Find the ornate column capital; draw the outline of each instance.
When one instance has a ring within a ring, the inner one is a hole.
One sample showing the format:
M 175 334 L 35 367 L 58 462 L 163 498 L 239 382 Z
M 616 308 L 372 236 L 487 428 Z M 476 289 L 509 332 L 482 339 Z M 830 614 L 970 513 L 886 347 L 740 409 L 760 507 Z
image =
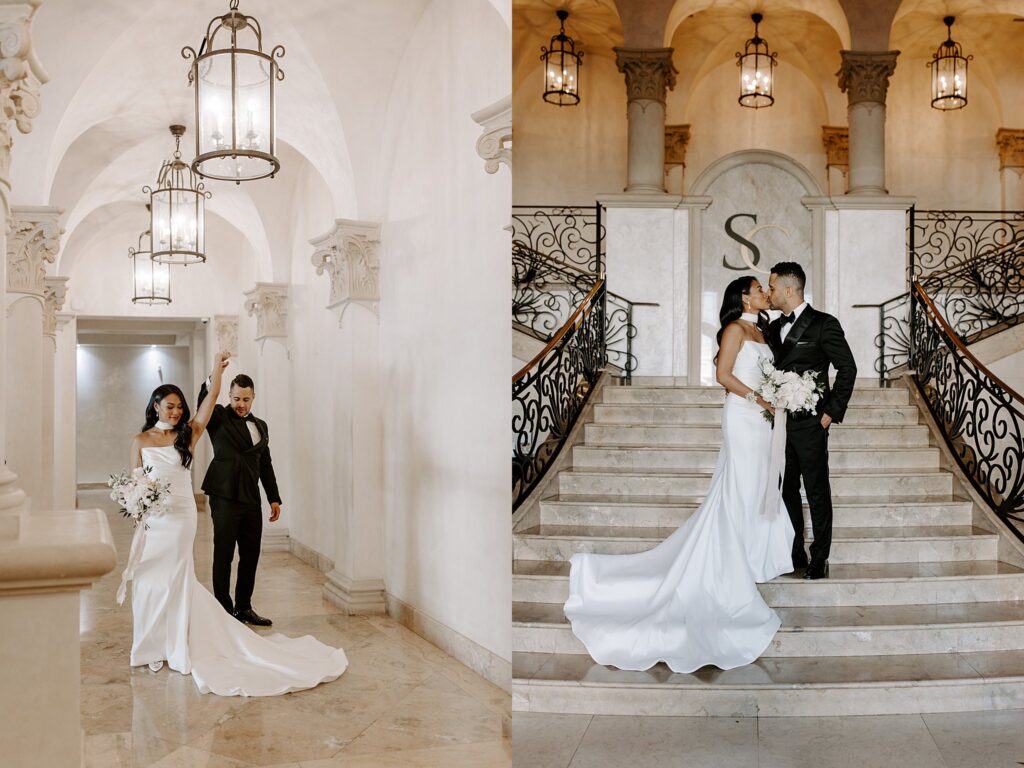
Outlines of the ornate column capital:
M 338 310 L 340 327 L 348 307 L 353 304 L 363 305 L 378 315 L 379 291 L 379 250 L 381 225 L 377 223 L 338 219 L 331 231 L 309 242 L 315 247 L 311 260 L 319 275 L 326 272 L 330 279 L 330 292 L 328 308 Z
M 899 51 L 855 51 L 841 50 L 842 64 L 837 74 L 840 90 L 848 94 L 848 105 L 852 106 L 860 102 L 885 103 L 889 79 L 894 72 Z
M 685 156 L 690 134 L 690 125 L 665 125 L 665 155 L 664 162 L 665 166 L 673 166 L 677 165 L 685 168 Z
M 60 246 L 60 238 L 64 231 L 58 220 L 63 210 L 54 207 L 16 206 L 11 209 L 7 222 L 7 292 L 35 295 L 42 299 L 45 294 L 46 264 L 54 262 Z M 0 50 L 4 44 L 0 38 Z
M 70 278 L 65 276 L 44 277 L 44 301 L 43 334 L 56 340 L 58 320 L 58 314 L 63 309 L 68 289 L 67 283 Z
M 1000 171 L 1009 168 L 1020 173 L 1024 168 L 1024 129 L 1014 129 L 1000 128 L 996 135 L 996 143 L 999 151 Z
M 0 177 L 6 182 L 10 167 L 10 154 L 13 141 L 11 134 L 12 120 L 21 133 L 26 134 L 31 131 L 32 121 L 40 112 L 39 87 L 49 79 L 35 55 L 32 45 L 31 28 L 33 17 L 42 0 L 29 0 L 25 2 L 11 2 L 0 4 L 0 109 L 2 113 L 0 120 Z
M 512 111 L 512 100 L 510 94 L 491 105 L 471 114 L 472 119 L 483 128 L 483 134 L 477 139 L 476 150 L 480 157 L 485 160 L 485 171 L 490 174 L 496 173 L 501 162 L 511 169 Z
M 625 75 L 628 102 L 643 100 L 655 101 L 664 105 L 666 100 L 666 91 L 675 87 L 677 71 L 672 62 L 673 48 L 646 49 L 614 48 L 617 68 Z
M 822 139 L 826 154 L 826 166 L 831 167 L 839 167 L 845 175 L 848 171 L 849 163 L 849 128 L 845 126 L 827 126 L 822 126 Z
M 233 356 L 238 356 L 239 319 L 237 315 L 215 315 L 213 319 L 214 327 L 214 335 L 218 346 L 218 350 L 228 352 Z
M 245 292 L 245 307 L 249 316 L 255 316 L 257 320 L 257 328 L 256 341 L 263 341 L 269 338 L 287 338 L 287 321 L 288 283 L 257 283 L 254 288 Z

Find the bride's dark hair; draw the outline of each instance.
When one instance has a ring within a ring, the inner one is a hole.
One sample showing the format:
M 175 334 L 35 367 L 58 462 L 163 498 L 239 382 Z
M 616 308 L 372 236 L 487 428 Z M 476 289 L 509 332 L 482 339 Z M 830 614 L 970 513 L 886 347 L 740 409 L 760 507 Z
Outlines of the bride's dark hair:
M 179 387 L 171 384 L 165 384 L 156 388 L 151 395 L 145 416 L 145 423 L 141 431 L 144 432 L 154 427 L 159 419 L 157 413 L 157 406 L 166 396 L 173 394 L 179 397 L 183 408 L 182 417 L 174 427 L 177 434 L 175 439 L 174 446 L 181 457 L 182 465 L 186 468 L 190 467 L 193 457 L 191 449 L 192 431 L 190 424 L 190 411 L 187 400 Z
M 749 295 L 757 278 L 752 276 L 742 276 L 731 281 L 727 286 L 724 292 L 722 305 L 720 311 L 720 327 L 716 336 L 716 344 L 720 348 L 722 338 L 726 327 L 740 318 L 743 313 L 743 297 Z M 718 353 L 716 353 L 712 363 L 717 363 Z

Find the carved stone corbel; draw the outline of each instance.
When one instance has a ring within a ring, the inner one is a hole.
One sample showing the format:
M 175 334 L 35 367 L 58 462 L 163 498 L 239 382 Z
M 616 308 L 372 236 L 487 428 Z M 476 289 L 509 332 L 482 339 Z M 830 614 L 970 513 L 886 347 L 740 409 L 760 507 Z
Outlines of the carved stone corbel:
M 347 308 L 354 304 L 363 306 L 379 316 L 379 249 L 381 228 L 380 223 L 338 219 L 331 231 L 309 242 L 315 247 L 311 262 L 316 268 L 318 275 L 326 273 L 330 279 L 330 293 L 327 308 L 338 311 L 340 328 Z
M 1001 128 L 997 131 L 996 142 L 999 152 L 1000 170 L 1009 169 L 1013 171 L 1019 176 L 1024 174 L 1024 130 Z
M 214 335 L 218 346 L 218 350 L 230 353 L 233 356 L 238 356 L 239 319 L 237 315 L 217 315 L 213 317 L 214 327 Z
M 0 110 L 2 114 L 0 121 L 0 175 L 5 179 L 9 177 L 11 149 L 13 142 L 11 122 L 24 134 L 30 133 L 32 126 L 32 121 L 40 112 L 39 87 L 49 79 L 37 58 L 32 44 L 31 27 L 33 16 L 42 0 L 30 0 L 22 3 L 9 3 L 0 5 Z
M 7 223 L 7 292 L 32 295 L 43 301 L 46 287 L 45 283 L 47 264 L 53 263 L 59 250 L 60 240 L 63 230 L 59 223 L 61 209 L 50 207 L 16 206 L 11 208 Z
M 477 140 L 476 151 L 485 162 L 485 171 L 490 174 L 495 174 L 502 163 L 511 169 L 512 115 L 512 107 L 511 94 L 491 105 L 471 114 L 472 119 L 483 128 L 483 133 Z
M 65 276 L 45 277 L 44 296 L 43 334 L 56 340 L 58 321 L 58 313 L 62 311 L 68 290 L 67 284 L 70 278 Z
M 845 176 L 848 172 L 849 166 L 849 129 L 845 126 L 822 126 L 822 139 L 826 154 L 826 166 L 839 168 Z
M 271 338 L 283 339 L 287 338 L 287 323 L 288 283 L 256 283 L 255 287 L 245 293 L 245 307 L 249 316 L 255 316 L 257 321 L 257 332 L 255 340 L 261 342 Z

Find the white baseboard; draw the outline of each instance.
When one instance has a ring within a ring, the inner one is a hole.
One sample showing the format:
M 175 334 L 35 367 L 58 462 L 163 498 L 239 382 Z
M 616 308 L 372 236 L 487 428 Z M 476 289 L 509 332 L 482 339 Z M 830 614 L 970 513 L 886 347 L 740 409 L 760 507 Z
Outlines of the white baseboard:
M 507 691 L 511 692 L 511 663 L 458 632 L 391 594 L 386 592 L 387 615 L 410 630 L 438 647 L 467 667 L 493 684 Z
M 324 586 L 324 597 L 331 603 L 341 608 L 349 615 L 385 615 L 385 585 L 381 579 L 354 580 L 333 569 L 327 575 L 327 580 Z
M 290 540 L 288 528 L 264 525 L 261 544 L 261 552 L 290 552 Z

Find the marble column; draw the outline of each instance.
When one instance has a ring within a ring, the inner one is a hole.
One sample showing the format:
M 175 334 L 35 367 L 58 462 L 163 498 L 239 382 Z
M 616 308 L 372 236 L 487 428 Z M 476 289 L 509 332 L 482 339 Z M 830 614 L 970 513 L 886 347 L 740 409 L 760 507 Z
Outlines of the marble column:
M 258 351 L 252 376 L 257 391 L 253 411 L 267 422 L 270 433 L 270 445 L 272 454 L 282 457 L 292 457 L 289 409 L 290 401 L 290 361 L 288 347 L 288 283 L 256 283 L 255 287 L 245 293 L 245 307 L 248 315 L 257 318 L 256 340 Z M 276 523 L 263 523 L 263 551 L 285 551 L 289 548 L 288 537 L 290 469 L 287 461 L 277 461 L 274 468 L 282 498 L 282 516 Z
M 310 241 L 314 248 L 312 262 L 318 273 L 330 277 L 328 308 L 339 316 L 338 364 L 335 372 L 337 391 L 348 394 L 335 403 L 336 432 L 335 457 L 341 464 L 336 491 L 339 502 L 335 521 L 334 566 L 324 587 L 325 598 L 351 614 L 385 613 L 383 502 L 383 430 L 379 352 L 379 263 L 380 223 L 338 219 L 332 231 Z
M 999 152 L 1000 166 L 1001 208 L 1005 211 L 1015 211 L 1024 210 L 1024 130 L 1001 128 L 997 132 L 996 141 Z
M 840 90 L 848 94 L 849 158 L 848 195 L 888 195 L 885 183 L 885 102 L 889 79 L 894 72 L 899 51 L 854 51 L 842 50 L 842 67 L 837 73 Z
M 21 370 L 38 363 L 44 346 L 42 321 L 45 304 L 45 252 L 57 246 L 11 247 L 12 242 L 24 244 L 17 214 L 10 208 L 10 161 L 14 126 L 26 134 L 39 110 L 38 87 L 48 79 L 32 50 L 31 23 L 41 0 L 22 2 L 0 0 L 0 215 L 7 226 L 0 227 L 0 288 L 15 288 L 0 315 L 0 471 L 0 628 L 0 666 L 5 677 L 0 689 L 0 738 L 5 766 L 80 766 L 84 760 L 80 705 L 79 593 L 112 569 L 117 561 L 106 517 L 99 509 L 25 515 L 26 499 L 22 482 L 8 467 L 7 458 L 22 460 L 22 436 L 10 419 L 23 404 L 10 382 L 22 383 Z M 12 333 L 24 324 L 33 328 L 30 336 Z M 39 391 L 29 392 L 29 403 L 40 403 Z M 7 347 L 12 338 L 18 346 Z
M 7 224 L 7 273 L 6 298 L 8 361 L 5 372 L 7 389 L 6 416 L 6 455 L 13 471 L 18 475 L 34 510 L 46 510 L 52 507 L 52 385 L 54 345 L 45 335 L 47 300 L 47 265 L 55 261 L 62 231 L 58 221 L 61 211 L 53 207 L 13 206 Z
M 676 70 L 672 62 L 672 48 L 645 49 L 615 48 L 617 67 L 625 76 L 627 94 L 628 142 L 627 193 L 664 193 L 664 174 L 666 91 L 674 87 Z
M 55 434 L 53 476 L 53 505 L 55 509 L 68 510 L 76 508 L 77 486 L 77 461 L 75 436 L 77 432 L 77 317 L 74 313 L 57 311 L 54 318 L 55 334 L 54 340 L 56 349 L 54 371 L 54 414 Z
M 55 405 L 56 385 L 57 313 L 62 310 L 66 298 L 68 277 L 45 277 L 44 293 L 42 370 L 40 394 L 42 398 L 42 420 L 41 433 L 42 453 L 45 459 L 41 473 L 42 495 L 34 501 L 38 509 L 52 509 L 57 507 L 54 502 L 55 472 L 55 450 L 57 442 Z M 67 440 L 66 434 L 62 439 Z

